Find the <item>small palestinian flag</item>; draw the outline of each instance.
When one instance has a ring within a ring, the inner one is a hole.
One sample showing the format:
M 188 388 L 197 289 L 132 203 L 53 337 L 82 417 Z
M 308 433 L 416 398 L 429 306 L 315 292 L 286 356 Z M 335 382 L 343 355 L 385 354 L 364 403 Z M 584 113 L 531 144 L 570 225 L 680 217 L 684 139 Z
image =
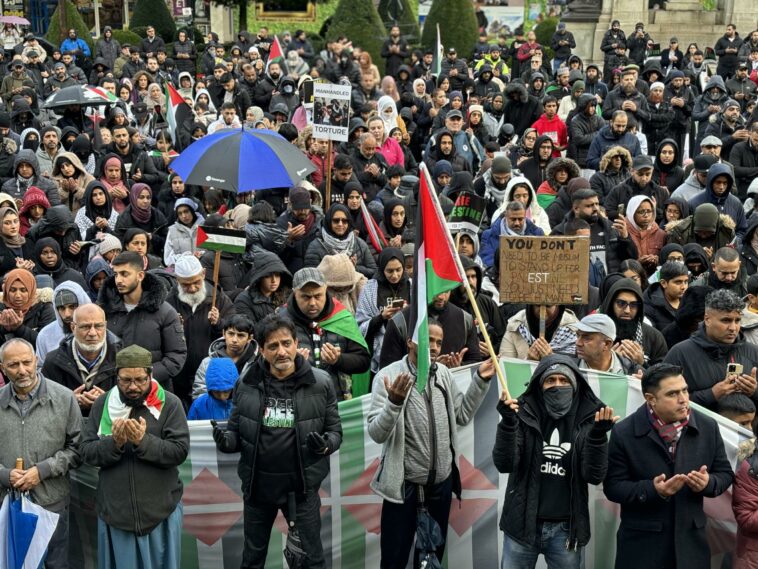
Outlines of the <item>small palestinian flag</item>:
M 101 417 L 97 435 L 107 436 L 111 436 L 113 423 L 117 419 L 128 419 L 133 408 L 126 405 L 122 400 L 118 390 L 118 386 L 115 386 L 105 394 L 106 400 Z M 154 418 L 158 421 L 162 409 L 165 403 L 165 392 L 163 388 L 156 380 L 151 379 L 151 388 L 143 404 Z
M 376 222 L 367 207 L 365 201 L 361 198 L 361 210 L 362 218 L 366 227 L 369 241 L 372 246 L 377 253 L 380 253 L 388 244 L 387 240 L 380 227 Z
M 268 67 L 273 62 L 279 63 L 282 69 L 282 77 L 289 74 L 285 61 L 285 55 L 282 49 L 281 45 L 277 36 L 275 36 L 271 45 L 268 58 L 266 64 L 265 73 L 268 73 Z
M 429 342 L 428 307 L 437 295 L 457 288 L 465 281 L 465 274 L 457 254 L 426 165 L 422 163 L 416 219 L 416 256 L 414 262 L 414 278 L 412 284 L 411 307 L 409 327 L 412 331 L 412 340 L 418 347 L 417 381 L 416 386 L 422 394 L 427 384 L 431 363 Z
M 158 150 L 153 150 L 149 152 L 149 156 L 152 157 L 159 158 L 163 156 L 162 152 Z M 180 155 L 179 154 L 179 153 L 172 149 L 168 152 L 169 157 L 173 159 Z
M 348 311 L 337 299 L 333 299 L 333 308 L 330 314 L 317 324 L 320 328 L 356 342 L 367 350 L 369 349 L 365 339 L 360 330 L 353 314 Z M 370 378 L 368 369 L 363 373 L 352 375 L 352 384 L 351 393 L 352 397 L 358 397 L 368 393 Z
M 88 87 L 87 89 L 108 100 L 109 102 L 114 103 L 119 100 L 114 94 L 100 87 Z
M 204 226 L 199 226 L 197 230 L 197 238 L 196 245 L 201 248 L 216 251 L 241 254 L 245 252 L 246 248 L 246 233 L 243 231 L 216 227 Z
M 193 115 L 192 110 L 179 93 L 169 82 L 166 82 L 165 92 L 166 100 L 166 120 L 169 126 L 169 132 L 171 135 L 174 146 L 177 147 L 177 128 L 188 120 Z

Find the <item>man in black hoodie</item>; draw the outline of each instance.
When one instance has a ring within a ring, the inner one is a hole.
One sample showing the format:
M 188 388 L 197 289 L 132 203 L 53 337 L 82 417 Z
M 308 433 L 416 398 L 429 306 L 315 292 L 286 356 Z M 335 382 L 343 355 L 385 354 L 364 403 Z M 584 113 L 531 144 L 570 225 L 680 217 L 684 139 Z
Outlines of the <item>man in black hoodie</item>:
M 241 452 L 239 467 L 244 503 L 244 545 L 242 567 L 254 569 L 264 569 L 273 522 L 280 509 L 288 519 L 296 519 L 301 542 L 310 567 L 324 568 L 324 557 L 320 534 L 321 529 L 319 487 L 329 471 L 329 455 L 341 447 L 342 430 L 334 388 L 327 373 L 313 367 L 301 353 L 298 333 L 291 320 L 273 315 L 265 319 L 259 330 L 263 357 L 258 359 L 238 381 L 234 394 L 232 413 L 226 431 L 213 423 L 213 436 L 219 451 L 228 453 Z
M 590 540 L 590 524 L 588 484 L 598 485 L 606 475 L 608 446 L 607 435 L 618 417 L 596 397 L 574 360 L 568 356 L 553 354 L 543 359 L 537 367 L 524 394 L 519 398 L 498 402 L 498 410 L 502 418 L 498 425 L 495 444 L 492 452 L 494 464 L 500 473 L 510 473 L 500 525 L 504 535 L 503 567 L 528 565 L 518 562 L 530 556 L 536 559 L 539 554 L 550 554 L 551 560 L 562 567 L 580 567 L 582 549 Z
M 669 261 L 663 264 L 659 271 L 659 281 L 650 285 L 644 292 L 644 309 L 645 315 L 651 322 L 655 328 L 662 331 L 665 327 L 675 321 L 677 311 L 681 304 L 681 300 L 689 285 L 689 272 L 686 265 L 682 262 Z
M 538 189 L 541 184 L 547 179 L 547 169 L 553 158 L 554 145 L 552 139 L 547 135 L 542 135 L 537 138 L 534 145 L 534 152 L 532 157 L 523 161 L 520 167 L 523 174 L 531 183 L 533 188 Z
M 637 283 L 631 279 L 624 278 L 617 281 L 609 290 L 601 306 L 601 312 L 610 316 L 616 326 L 617 334 L 613 350 L 642 366 L 646 367 L 661 362 L 666 355 L 667 347 L 661 332 L 644 322 L 644 303 L 642 291 Z
M 506 104 L 505 102 L 503 117 L 503 123 L 508 123 L 513 125 L 515 134 L 521 137 L 526 129 L 539 119 L 543 111 L 540 101 L 535 97 L 528 94 L 527 89 L 524 85 L 516 82 L 513 82 L 508 84 L 505 90 Z
M 754 402 L 758 400 L 756 377 L 756 366 L 758 366 L 758 346 L 746 341 L 740 329 L 741 314 L 746 303 L 738 296 L 729 290 L 716 290 L 706 296 L 704 321 L 692 337 L 674 346 L 666 357 L 665 361 L 682 367 L 689 388 L 691 401 L 715 411 L 719 399 L 726 395 L 738 392 L 749 396 Z M 742 365 L 742 372 L 727 369 L 730 363 Z

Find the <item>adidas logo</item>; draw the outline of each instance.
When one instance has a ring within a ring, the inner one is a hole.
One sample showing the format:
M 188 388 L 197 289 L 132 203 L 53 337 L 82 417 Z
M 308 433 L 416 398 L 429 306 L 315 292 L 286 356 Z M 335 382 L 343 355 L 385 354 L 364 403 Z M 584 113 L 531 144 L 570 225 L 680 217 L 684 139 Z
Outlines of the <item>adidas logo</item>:
M 543 456 L 548 459 L 555 460 L 561 460 L 571 449 L 571 443 L 569 442 L 560 443 L 560 437 L 558 429 L 554 429 L 551 435 L 549 443 L 547 442 L 543 442 Z

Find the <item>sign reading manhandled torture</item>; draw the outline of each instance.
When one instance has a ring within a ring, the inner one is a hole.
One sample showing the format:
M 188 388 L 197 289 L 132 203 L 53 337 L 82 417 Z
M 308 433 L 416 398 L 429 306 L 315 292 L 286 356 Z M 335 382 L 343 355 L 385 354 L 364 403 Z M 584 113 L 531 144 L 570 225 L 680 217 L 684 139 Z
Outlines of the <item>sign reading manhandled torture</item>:
M 320 83 L 314 83 L 313 88 L 314 105 L 313 118 L 313 134 L 314 138 L 328 139 L 334 141 L 347 141 L 350 109 L 351 91 L 351 86 Z
M 588 298 L 589 262 L 589 237 L 548 236 L 536 237 L 501 236 L 500 241 L 500 302 L 535 304 L 539 305 L 578 304 L 585 304 Z

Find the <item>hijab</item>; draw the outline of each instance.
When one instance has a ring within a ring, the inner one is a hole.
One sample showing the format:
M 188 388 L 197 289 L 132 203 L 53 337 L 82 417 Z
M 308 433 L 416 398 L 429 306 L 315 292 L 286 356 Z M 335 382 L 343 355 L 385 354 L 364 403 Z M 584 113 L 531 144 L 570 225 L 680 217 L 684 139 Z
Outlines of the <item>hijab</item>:
M 93 181 L 88 184 L 84 195 L 85 213 L 86 217 L 94 223 L 97 218 L 100 217 L 109 220 L 112 213 L 112 200 L 110 194 L 104 184 L 99 181 Z M 94 205 L 92 196 L 95 189 L 101 189 L 105 195 L 105 203 L 101 206 Z
M 23 246 L 26 241 L 24 237 L 19 234 L 12 238 L 0 233 L 0 236 L 7 247 L 13 249 L 17 249 Z M 0 208 L 0 222 L 1 224 L 3 219 L 10 213 L 18 216 L 18 212 L 13 208 L 8 207 Z
M 356 249 L 354 228 L 352 221 L 352 217 L 348 208 L 342 204 L 336 203 L 331 206 L 327 212 L 322 227 L 322 238 L 328 254 L 335 254 L 344 253 L 350 256 L 354 254 Z M 332 218 L 337 211 L 344 213 L 348 221 L 347 233 L 341 237 L 336 235 L 332 229 Z
M 410 282 L 407 274 L 405 270 L 404 259 L 404 255 L 401 249 L 393 247 L 388 247 L 383 249 L 378 258 L 377 266 L 377 270 L 373 278 L 377 281 L 377 307 L 382 310 L 386 305 L 387 299 L 392 298 L 402 298 L 406 300 L 410 300 Z M 403 267 L 403 273 L 399 282 L 394 285 L 389 282 L 385 276 L 384 271 L 387 265 L 392 259 L 398 260 Z
M 49 274 L 51 275 L 59 271 L 63 266 L 63 261 L 61 248 L 58 242 L 51 237 L 46 237 L 39 240 L 35 243 L 34 260 L 36 265 L 35 272 L 38 274 Z M 57 256 L 57 261 L 55 267 L 49 268 L 43 264 L 40 258 L 43 250 L 48 247 L 52 248 L 55 252 Z
M 638 231 L 643 231 L 637 224 L 634 217 L 641 204 L 646 201 L 650 203 L 654 215 L 656 210 L 655 200 L 645 195 L 635 195 L 628 201 L 626 216 L 627 221 Z M 652 218 L 650 228 L 652 228 L 655 223 L 654 218 Z
M 35 302 L 36 298 L 37 285 L 34 275 L 26 269 L 17 268 L 12 270 L 7 273 L 2 287 L 4 302 L 7 308 L 11 307 L 8 300 L 10 288 L 16 281 L 20 281 L 26 288 L 29 292 L 29 296 L 27 301 L 19 310 L 25 315 Z
M 377 101 L 377 108 L 378 114 L 384 123 L 387 136 L 393 129 L 398 127 L 398 113 L 396 103 L 394 99 L 388 95 L 384 95 Z M 391 113 L 386 113 L 386 110 L 391 110 Z
M 403 224 L 398 230 L 392 224 L 392 214 L 395 207 L 400 206 L 405 210 L 405 207 L 402 202 L 398 199 L 393 198 L 388 200 L 385 204 L 384 209 L 384 215 L 383 219 L 384 225 L 385 236 L 389 238 L 395 237 L 398 235 L 402 235 L 407 223 L 407 215 L 404 219 Z
M 145 209 L 140 208 L 138 202 L 139 195 L 145 190 L 147 190 L 152 200 L 152 190 L 147 184 L 141 183 L 136 183 L 131 187 L 129 194 L 129 198 L 131 209 L 131 214 L 135 221 L 139 223 L 145 224 L 150 222 L 152 218 L 152 208 L 150 205 Z

